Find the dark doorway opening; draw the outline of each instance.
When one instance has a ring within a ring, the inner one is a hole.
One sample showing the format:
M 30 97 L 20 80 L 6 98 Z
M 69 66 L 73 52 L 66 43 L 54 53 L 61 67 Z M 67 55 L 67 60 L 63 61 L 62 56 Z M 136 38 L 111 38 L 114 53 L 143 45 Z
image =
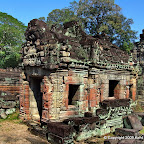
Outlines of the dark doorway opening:
M 75 102 L 79 100 L 80 90 L 79 91 L 80 85 L 74 85 L 70 84 L 69 86 L 69 90 L 68 101 L 68 105 L 74 105 Z
M 34 107 L 38 110 L 38 112 L 41 120 L 42 114 L 42 97 L 43 93 L 41 91 L 41 86 L 42 78 L 40 77 L 30 77 L 30 87 L 33 92 L 33 93 L 37 106 Z
M 119 82 L 118 80 L 109 80 L 109 97 L 113 97 L 117 95 L 118 91 L 117 89 L 116 91 L 117 86 Z

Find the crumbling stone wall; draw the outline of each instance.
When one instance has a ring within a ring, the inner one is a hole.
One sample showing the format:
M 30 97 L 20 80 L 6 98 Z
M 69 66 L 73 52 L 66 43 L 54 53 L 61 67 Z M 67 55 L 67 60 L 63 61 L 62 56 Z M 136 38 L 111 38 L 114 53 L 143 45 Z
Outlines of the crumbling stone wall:
M 144 70 L 142 66 L 140 68 L 141 72 L 139 74 L 137 82 L 137 98 L 139 102 L 139 103 L 143 108 L 144 106 Z
M 140 104 L 142 105 L 140 106 L 144 106 L 144 29 L 142 34 L 140 34 L 140 41 L 135 43 L 135 46 L 133 50 L 133 55 L 137 61 L 138 62 L 138 66 L 137 69 L 139 70 L 137 84 L 137 99 L 138 99 Z
M 20 90 L 19 92 L 20 88 L 20 76 L 21 70 L 17 69 L 13 69 L 9 68 L 10 69 L 0 69 L 0 117 L 2 118 L 6 118 L 7 115 L 12 113 L 15 112 L 16 109 L 14 108 L 19 107 L 19 98 Z

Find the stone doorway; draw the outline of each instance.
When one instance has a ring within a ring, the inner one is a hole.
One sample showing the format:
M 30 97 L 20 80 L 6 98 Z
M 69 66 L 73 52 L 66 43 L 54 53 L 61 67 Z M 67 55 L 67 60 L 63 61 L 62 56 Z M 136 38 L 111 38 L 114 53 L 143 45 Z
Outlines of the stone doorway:
M 40 77 L 30 77 L 30 112 L 32 119 L 37 120 L 41 120 L 42 114 L 42 96 L 43 94 L 41 89 L 42 85 L 42 79 L 44 78 Z

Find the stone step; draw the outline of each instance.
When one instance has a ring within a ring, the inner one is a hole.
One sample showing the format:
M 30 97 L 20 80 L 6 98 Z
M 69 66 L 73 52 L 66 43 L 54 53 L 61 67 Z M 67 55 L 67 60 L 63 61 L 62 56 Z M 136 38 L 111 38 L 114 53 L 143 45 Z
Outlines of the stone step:
M 68 111 L 75 110 L 76 110 L 76 106 L 72 105 L 68 105 Z
M 47 140 L 46 133 L 47 135 L 47 129 L 45 128 L 41 128 L 40 125 L 36 124 L 32 123 L 34 124 L 31 123 L 27 126 L 29 126 L 28 130 L 33 134 L 42 138 L 43 139 Z
M 39 114 L 33 114 L 32 117 L 33 120 L 38 121 L 40 120 L 40 118 Z
M 67 125 L 61 122 L 51 122 L 47 123 L 47 132 L 58 136 L 63 138 L 72 136 L 72 135 L 74 131 L 73 127 L 69 125 Z
M 118 136 L 138 136 L 141 134 L 137 133 L 140 131 L 135 129 L 119 128 L 116 128 L 115 131 L 115 135 Z
M 70 117 L 73 117 L 74 115 L 74 117 L 78 115 L 78 111 L 77 113 L 75 110 L 70 110 L 66 111 L 61 111 L 60 114 L 59 118 L 62 120 L 66 119 Z

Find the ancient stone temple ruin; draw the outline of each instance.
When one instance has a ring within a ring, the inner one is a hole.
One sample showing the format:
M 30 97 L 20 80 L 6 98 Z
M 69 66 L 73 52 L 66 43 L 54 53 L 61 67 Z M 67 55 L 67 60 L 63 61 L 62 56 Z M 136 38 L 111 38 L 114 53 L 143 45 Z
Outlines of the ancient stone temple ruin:
M 48 123 L 48 130 L 50 139 L 55 136 L 61 134 L 62 127 L 68 131 L 68 133 L 64 133 L 58 137 L 67 137 L 67 134 L 71 135 L 71 129 L 69 126 L 73 120 L 73 124 L 81 131 L 85 129 L 87 123 L 91 131 L 90 135 L 103 135 L 115 130 L 116 127 L 123 127 L 122 116 L 131 113 L 131 109 L 130 98 L 135 102 L 136 90 L 136 75 L 134 72 L 134 64 L 132 56 L 129 56 L 126 52 L 121 50 L 115 45 L 110 42 L 108 36 L 104 34 L 93 37 L 86 34 L 75 21 L 68 22 L 63 25 L 53 25 L 50 30 L 45 23 L 36 19 L 29 22 L 25 35 L 26 37 L 26 42 L 23 46 L 22 51 L 22 62 L 23 72 L 21 76 L 21 81 L 22 85 L 21 89 L 20 106 L 20 115 L 22 119 L 38 121 L 42 123 Z M 85 138 L 90 136 L 78 134 L 77 140 L 81 139 L 81 137 L 85 136 Z M 53 126 L 57 127 L 57 133 L 53 130 Z M 85 127 L 79 127 L 79 125 L 85 125 Z

